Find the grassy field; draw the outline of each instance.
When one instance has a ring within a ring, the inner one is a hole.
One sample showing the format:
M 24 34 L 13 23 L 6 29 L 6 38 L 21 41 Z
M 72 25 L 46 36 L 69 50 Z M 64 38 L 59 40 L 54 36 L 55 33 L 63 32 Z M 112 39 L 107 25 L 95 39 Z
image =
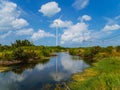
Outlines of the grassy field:
M 70 86 L 71 90 L 120 90 L 120 57 L 108 57 L 110 58 L 106 58 L 102 59 L 95 63 L 93 63 L 93 66 L 87 69 L 82 73 L 80 73 L 73 75 L 72 80 L 73 78 L 73 81 L 69 83 L 69 88 Z

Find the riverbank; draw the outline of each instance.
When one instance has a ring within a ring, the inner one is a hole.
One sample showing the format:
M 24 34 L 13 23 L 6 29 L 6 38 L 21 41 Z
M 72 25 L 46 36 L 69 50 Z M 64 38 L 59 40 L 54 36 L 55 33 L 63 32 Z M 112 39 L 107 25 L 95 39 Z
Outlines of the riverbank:
M 31 61 L 38 60 L 45 61 L 43 60 L 50 59 L 51 56 L 57 56 L 57 54 L 56 53 L 61 51 L 65 48 L 63 48 L 59 46 L 35 46 L 34 44 L 27 40 L 16 40 L 15 42 L 10 45 L 12 46 L 2 45 L 0 47 L 0 65 L 9 65 L 21 63 L 27 63 Z
M 3 66 L 8 66 L 21 63 L 28 63 L 38 61 L 38 60 L 42 62 L 46 60 L 50 59 L 50 57 L 42 57 L 41 59 L 37 58 L 39 59 L 35 58 L 37 59 L 30 59 L 26 61 L 28 62 L 23 62 L 20 60 L 6 60 L 0 61 L 0 65 Z
M 51 57 L 45 57 L 41 59 L 32 60 L 34 59 L 27 60 L 27 62 L 23 62 L 19 60 L 7 61 L 0 61 L 0 72 L 4 72 L 12 70 L 14 67 L 14 66 L 19 65 L 21 65 L 23 69 L 24 65 L 27 65 L 32 64 L 30 65 L 40 63 L 44 63 L 48 62 Z
M 72 76 L 73 81 L 69 83 L 69 88 L 70 86 L 71 90 L 112 90 L 110 89 L 115 90 L 119 90 L 120 88 L 120 57 L 108 57 L 110 58 L 106 58 L 99 60 L 97 61 L 99 62 L 93 63 L 93 66 L 83 71 L 85 72 L 81 73 L 78 73 Z

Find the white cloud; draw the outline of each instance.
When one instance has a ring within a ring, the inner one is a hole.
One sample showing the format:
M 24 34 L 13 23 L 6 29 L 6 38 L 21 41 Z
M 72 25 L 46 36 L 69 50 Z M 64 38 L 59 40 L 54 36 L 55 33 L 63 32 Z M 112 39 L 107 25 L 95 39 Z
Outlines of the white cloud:
M 114 25 L 107 25 L 101 30 L 106 31 L 111 31 L 120 29 L 120 25 L 116 24 L 112 24 Z
M 44 16 L 46 16 L 50 17 L 56 14 L 61 11 L 61 9 L 58 5 L 58 3 L 57 3 L 53 1 L 54 2 L 49 2 L 41 6 L 40 10 L 39 11 L 39 12 L 43 13 Z
M 31 38 L 32 40 L 36 40 L 47 37 L 54 37 L 54 34 L 48 33 L 50 32 L 45 32 L 45 31 L 40 29 L 38 32 L 33 33 L 32 37 Z
M 81 17 L 82 16 L 78 17 L 78 20 L 82 21 L 81 22 L 85 21 L 89 21 L 93 18 L 92 17 L 88 15 L 84 15 Z
M 12 22 L 13 27 L 18 29 L 26 26 L 29 25 L 27 21 L 21 18 L 19 19 L 17 19 Z
M 88 4 L 89 2 L 89 0 L 75 0 L 75 1 L 72 6 L 77 9 L 80 10 L 84 9 Z
M 118 24 L 117 24 L 120 17 L 119 15 L 117 16 L 112 18 L 104 17 L 105 20 L 107 20 L 107 22 L 105 26 L 103 27 L 102 31 L 112 31 L 120 29 L 120 25 Z
M 12 34 L 12 31 L 8 31 L 8 32 L 2 35 L 0 35 L 0 38 L 3 39 Z
M 82 16 L 82 20 L 89 21 L 93 18 L 90 17 L 92 16 L 84 15 Z
M 61 37 L 61 42 L 62 44 L 67 43 L 72 43 L 70 42 L 74 43 L 78 43 L 81 42 L 85 40 L 89 40 L 90 38 L 90 31 L 88 29 L 88 25 L 84 23 L 78 23 L 76 24 L 71 26 L 67 29 L 65 30 Z
M 69 26 L 73 25 L 72 21 L 62 21 L 61 19 L 58 19 L 54 20 L 52 24 L 51 23 L 50 27 L 55 28 L 55 27 L 64 28 L 71 27 Z
M 111 25 L 116 23 L 116 22 L 115 18 L 111 18 L 105 17 L 103 18 L 107 21 L 106 25 Z
M 20 36 L 25 35 L 32 35 L 34 32 L 35 31 L 31 28 L 27 29 L 24 29 L 16 31 L 16 35 Z
M 28 23 L 25 19 L 21 18 L 20 17 L 21 13 L 17 6 L 18 5 L 14 3 L 6 0 L 4 1 L 0 1 L 0 30 L 4 30 L 2 31 L 7 30 L 15 30 L 19 28 L 23 28 L 28 25 Z

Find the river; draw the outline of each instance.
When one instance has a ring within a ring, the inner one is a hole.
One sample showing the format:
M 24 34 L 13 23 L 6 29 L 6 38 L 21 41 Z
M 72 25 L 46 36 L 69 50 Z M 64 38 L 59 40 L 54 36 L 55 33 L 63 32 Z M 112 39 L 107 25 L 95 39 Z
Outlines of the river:
M 42 63 L 38 63 L 33 65 L 34 64 L 26 65 L 17 65 L 15 69 L 5 72 L 0 73 L 0 90 L 44 90 L 45 87 L 51 85 L 53 89 L 55 85 L 55 84 L 64 82 L 68 82 L 71 78 L 71 75 L 75 73 L 81 72 L 86 68 L 90 66 L 82 60 L 77 56 L 72 56 L 67 53 L 61 52 L 63 53 L 58 53 L 58 56 L 54 57 L 50 57 L 52 58 L 46 62 Z

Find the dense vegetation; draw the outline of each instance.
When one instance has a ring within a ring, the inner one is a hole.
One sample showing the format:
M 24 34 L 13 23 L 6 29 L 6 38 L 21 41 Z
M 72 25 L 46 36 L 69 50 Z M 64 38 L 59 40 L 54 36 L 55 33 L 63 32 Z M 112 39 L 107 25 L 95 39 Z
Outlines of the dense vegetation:
M 84 71 L 84 72 L 76 74 L 72 76 L 73 81 L 70 82 L 69 85 L 71 89 L 72 90 L 119 90 L 120 88 L 120 46 L 113 47 L 111 46 L 106 47 L 94 46 L 95 47 L 81 48 L 73 48 L 69 50 L 70 54 L 75 55 L 79 55 L 86 61 L 92 65 L 92 66 Z
M 51 46 L 52 47 L 42 46 L 35 46 L 34 44 L 27 40 L 16 40 L 15 42 L 10 45 L 12 46 L 0 45 L 0 61 L 19 61 L 23 63 L 25 63 L 31 60 L 32 60 L 40 59 L 41 60 L 49 58 L 51 55 L 55 55 L 55 52 L 58 52 L 65 48 L 63 48 L 59 46 L 55 47 Z
M 69 49 L 69 53 L 72 55 L 78 55 L 82 57 L 83 59 L 89 63 L 92 63 L 97 61 L 98 60 L 102 59 L 106 57 L 113 57 L 111 56 L 115 57 L 113 56 L 117 57 L 115 56 L 120 56 L 120 46 L 113 47 L 111 46 L 105 47 L 96 46 L 92 47 L 80 48 L 71 48 Z
M 72 90 L 119 90 L 120 88 L 120 57 L 109 57 L 111 58 L 106 58 L 102 59 L 99 61 L 93 64 L 95 65 L 87 69 L 82 73 L 76 74 L 72 76 L 74 77 L 72 77 L 74 81 L 73 80 L 70 84 L 69 82 L 69 85 L 71 89 Z

